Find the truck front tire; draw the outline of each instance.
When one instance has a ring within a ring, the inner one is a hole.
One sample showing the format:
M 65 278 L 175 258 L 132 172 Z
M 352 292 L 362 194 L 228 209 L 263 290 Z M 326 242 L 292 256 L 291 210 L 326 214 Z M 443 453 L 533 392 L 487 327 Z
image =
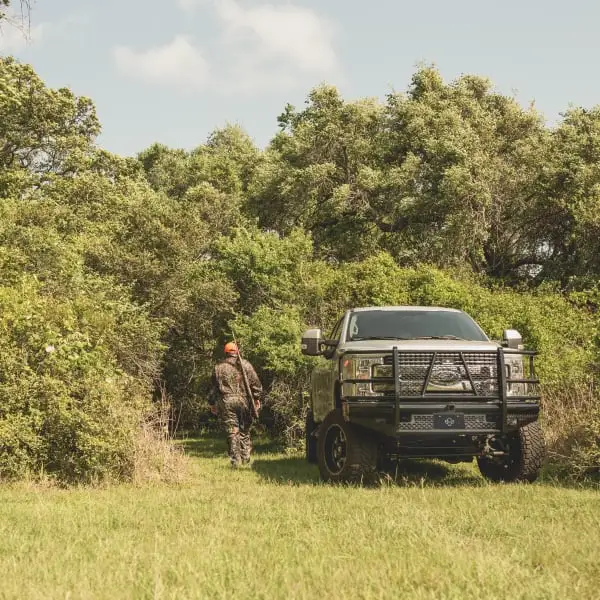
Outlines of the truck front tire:
M 320 474 L 323 481 L 332 482 L 358 482 L 369 481 L 375 476 L 377 465 L 378 445 L 376 440 L 358 427 L 344 420 L 339 410 L 333 410 L 326 418 L 320 427 L 317 445 L 317 455 Z
M 527 425 L 512 433 L 498 440 L 508 454 L 498 459 L 490 457 L 479 457 L 477 461 L 481 474 L 487 479 L 494 482 L 532 482 L 536 480 L 542 468 L 545 455 L 545 444 L 542 430 L 538 421 Z

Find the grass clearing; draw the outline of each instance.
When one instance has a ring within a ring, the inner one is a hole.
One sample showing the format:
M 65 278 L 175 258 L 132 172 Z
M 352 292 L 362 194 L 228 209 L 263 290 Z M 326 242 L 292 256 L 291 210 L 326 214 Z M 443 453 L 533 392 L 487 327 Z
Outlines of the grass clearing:
M 302 456 L 281 454 L 266 446 L 258 447 L 253 466 L 232 472 L 224 455 L 225 444 L 219 437 L 185 441 L 188 453 L 194 457 L 193 476 L 183 485 L 62 490 L 21 486 L 1 488 L 0 598 L 233 598 L 398 598 L 437 599 L 492 598 L 531 599 L 561 598 L 596 599 L 600 594 L 600 562 L 597 549 L 600 532 L 600 491 L 592 488 L 566 488 L 549 482 L 532 485 L 487 485 L 471 466 L 413 463 L 398 483 L 386 483 L 376 488 L 320 485 L 316 468 L 305 463 Z

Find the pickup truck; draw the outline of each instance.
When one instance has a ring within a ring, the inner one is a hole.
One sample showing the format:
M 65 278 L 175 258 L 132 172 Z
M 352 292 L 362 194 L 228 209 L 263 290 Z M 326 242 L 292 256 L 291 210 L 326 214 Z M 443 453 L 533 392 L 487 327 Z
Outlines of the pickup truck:
M 326 339 L 320 329 L 310 329 L 303 334 L 300 348 L 305 355 L 322 357 L 311 375 L 310 405 L 306 419 L 306 456 L 309 461 L 318 463 L 321 478 L 326 481 L 360 481 L 369 478 L 395 461 L 406 458 L 433 458 L 455 463 L 476 460 L 481 474 L 493 482 L 533 482 L 539 475 L 545 454 L 544 437 L 538 420 L 540 408 L 539 381 L 535 374 L 534 351 L 524 350 L 520 334 L 514 330 L 504 330 L 502 341 L 492 341 L 472 318 L 464 312 L 450 308 L 411 306 L 353 307 L 341 317 Z

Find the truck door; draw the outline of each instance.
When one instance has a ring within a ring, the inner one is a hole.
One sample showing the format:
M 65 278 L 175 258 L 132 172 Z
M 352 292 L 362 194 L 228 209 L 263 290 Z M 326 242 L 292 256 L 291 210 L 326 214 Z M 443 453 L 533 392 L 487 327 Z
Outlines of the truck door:
M 335 406 L 335 387 L 337 379 L 339 375 L 339 367 L 335 348 L 331 348 L 324 356 L 320 358 L 317 367 L 312 371 L 311 384 L 313 411 L 313 418 L 320 423 Z M 336 325 L 328 338 L 339 342 L 343 327 L 344 318 L 341 318 Z

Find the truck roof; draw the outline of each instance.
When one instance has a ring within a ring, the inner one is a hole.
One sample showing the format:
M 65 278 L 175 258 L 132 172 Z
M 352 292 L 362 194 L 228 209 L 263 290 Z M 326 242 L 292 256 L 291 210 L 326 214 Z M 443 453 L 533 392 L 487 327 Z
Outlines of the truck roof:
M 456 309 L 443 307 L 431 306 L 373 306 L 369 307 L 361 307 L 349 309 L 353 312 L 378 311 L 430 311 L 434 312 L 439 311 L 454 312 L 458 313 L 462 311 Z

